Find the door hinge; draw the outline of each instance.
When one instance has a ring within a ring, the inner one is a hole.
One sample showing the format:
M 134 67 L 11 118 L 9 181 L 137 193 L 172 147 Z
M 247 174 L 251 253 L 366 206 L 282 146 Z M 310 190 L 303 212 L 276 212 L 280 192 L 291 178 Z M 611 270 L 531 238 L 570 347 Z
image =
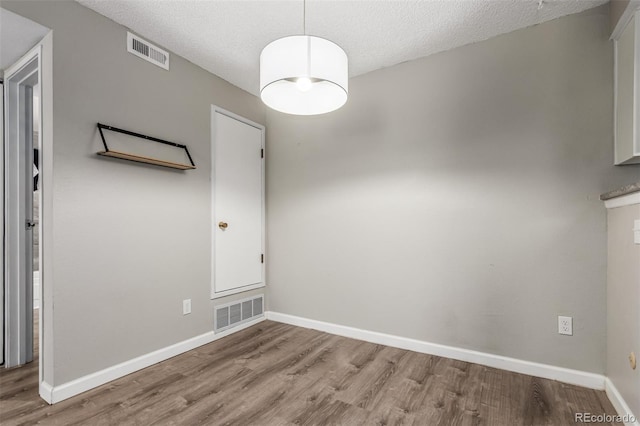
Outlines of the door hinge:
M 261 263 L 264 263 L 264 254 L 261 254 Z
M 261 149 L 261 158 L 264 158 L 264 149 Z

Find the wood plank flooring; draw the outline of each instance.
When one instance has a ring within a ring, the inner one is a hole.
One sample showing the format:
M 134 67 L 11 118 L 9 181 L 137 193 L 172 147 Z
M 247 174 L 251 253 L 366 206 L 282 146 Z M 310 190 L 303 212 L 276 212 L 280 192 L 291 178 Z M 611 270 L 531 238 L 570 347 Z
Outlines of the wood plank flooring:
M 252 327 L 52 406 L 47 405 L 38 395 L 37 363 L 0 372 L 0 425 L 11 425 L 339 425 L 572 425 L 575 412 L 615 415 L 615 410 L 603 392 L 454 360 L 397 349 L 269 321 Z

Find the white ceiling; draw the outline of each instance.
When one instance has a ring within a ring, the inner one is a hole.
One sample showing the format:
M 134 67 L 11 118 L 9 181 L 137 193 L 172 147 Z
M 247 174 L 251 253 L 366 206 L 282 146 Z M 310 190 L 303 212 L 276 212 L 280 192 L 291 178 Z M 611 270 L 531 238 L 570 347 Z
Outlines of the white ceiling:
M 5 9 L 0 8 L 0 70 L 4 70 L 13 64 L 25 54 L 34 46 L 49 32 L 48 28 Z
M 607 0 L 471 0 L 462 1 L 441 0 L 306 0 L 306 33 L 330 39 L 343 47 L 349 57 L 350 77 L 481 40 L 604 4 Z M 200 0 L 76 0 L 80 3 L 106 16 L 249 92 L 259 95 L 259 56 L 263 47 L 273 40 L 284 36 L 303 33 L 303 0 Z

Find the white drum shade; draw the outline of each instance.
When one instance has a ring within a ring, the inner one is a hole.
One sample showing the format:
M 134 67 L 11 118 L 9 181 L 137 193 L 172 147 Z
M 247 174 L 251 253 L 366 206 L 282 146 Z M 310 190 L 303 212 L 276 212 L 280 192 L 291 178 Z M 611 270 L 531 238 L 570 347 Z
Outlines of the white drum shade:
M 337 109 L 346 103 L 348 92 L 348 61 L 346 53 L 336 44 L 328 40 L 313 36 L 298 35 L 286 37 L 273 41 L 264 48 L 260 57 L 260 88 L 262 101 L 272 109 L 286 113 L 300 115 L 308 115 L 323 114 Z

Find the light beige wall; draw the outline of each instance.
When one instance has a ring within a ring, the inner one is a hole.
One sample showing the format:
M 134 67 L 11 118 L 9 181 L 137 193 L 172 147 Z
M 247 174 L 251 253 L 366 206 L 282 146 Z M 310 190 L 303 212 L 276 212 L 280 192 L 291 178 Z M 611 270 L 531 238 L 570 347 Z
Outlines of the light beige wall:
M 270 309 L 278 312 L 464 348 L 599 373 L 605 371 L 606 212 L 598 198 L 600 193 L 637 180 L 640 166 L 613 167 L 612 88 L 612 46 L 608 39 L 609 18 L 607 6 L 350 79 L 350 101 L 340 110 L 323 116 L 298 117 L 267 111 L 268 272 Z M 557 332 L 557 315 L 574 316 L 574 337 L 560 336 Z
M 210 107 L 213 103 L 260 123 L 265 123 L 264 110 L 260 100 L 176 55 L 171 55 L 171 71 L 165 71 L 126 52 L 126 29 L 72 1 L 2 1 L 3 7 L 53 29 L 54 95 L 53 257 L 45 260 L 53 265 L 53 310 L 54 373 L 51 385 L 58 385 L 99 370 L 212 330 L 213 326 L 213 304 L 210 298 Z M 184 172 L 101 158 L 94 154 L 102 148 L 96 128 L 96 121 L 187 144 L 197 166 L 197 170 Z M 182 316 L 182 299 L 192 298 L 192 315 Z
M 634 244 L 633 236 L 634 220 L 640 220 L 640 204 L 608 209 L 608 262 L 607 285 L 607 366 L 606 373 L 621 394 L 636 416 L 640 416 L 640 366 L 635 371 L 631 369 L 628 357 L 634 351 L 640 362 L 640 245 Z

